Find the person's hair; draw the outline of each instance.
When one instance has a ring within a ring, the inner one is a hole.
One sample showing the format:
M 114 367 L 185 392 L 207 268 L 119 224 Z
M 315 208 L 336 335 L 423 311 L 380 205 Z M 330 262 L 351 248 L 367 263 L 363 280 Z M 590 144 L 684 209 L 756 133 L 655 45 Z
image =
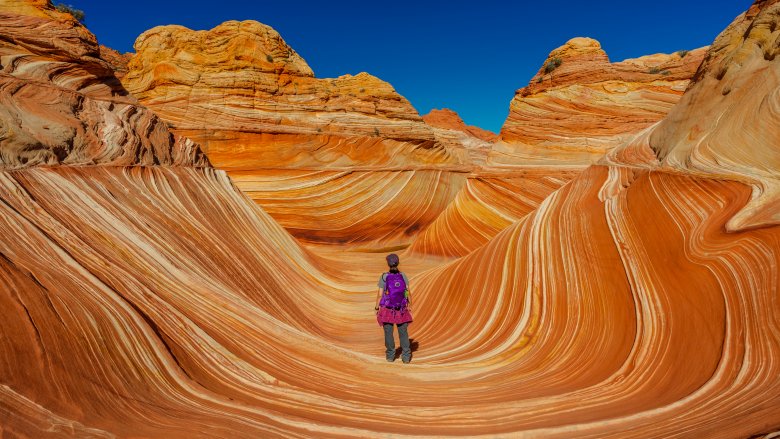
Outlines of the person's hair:
M 389 268 L 389 272 L 392 273 L 397 273 L 399 272 L 397 264 L 396 266 L 390 266 Z

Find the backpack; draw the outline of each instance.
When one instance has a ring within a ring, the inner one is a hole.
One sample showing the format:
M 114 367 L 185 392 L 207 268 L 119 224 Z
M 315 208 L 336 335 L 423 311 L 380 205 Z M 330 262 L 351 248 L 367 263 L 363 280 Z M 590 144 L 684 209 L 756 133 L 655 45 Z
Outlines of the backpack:
M 407 306 L 407 301 L 405 293 L 407 288 L 405 281 L 402 274 L 399 272 L 397 273 L 386 273 L 385 280 L 385 291 L 380 301 L 380 305 L 391 308 L 399 308 Z

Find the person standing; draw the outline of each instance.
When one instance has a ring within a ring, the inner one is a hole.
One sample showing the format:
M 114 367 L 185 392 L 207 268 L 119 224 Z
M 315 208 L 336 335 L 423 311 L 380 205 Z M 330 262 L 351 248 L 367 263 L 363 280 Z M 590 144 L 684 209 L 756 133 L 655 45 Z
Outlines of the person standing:
M 375 309 L 379 325 L 383 326 L 386 350 L 386 360 L 392 363 L 395 359 L 395 344 L 393 327 L 396 325 L 402 350 L 402 363 L 409 363 L 411 359 L 411 348 L 408 333 L 408 324 L 413 321 L 410 308 L 411 304 L 411 298 L 409 290 L 409 281 L 405 274 L 398 269 L 399 257 L 395 254 L 391 254 L 386 257 L 389 270 L 381 275 L 379 279 L 376 304 Z

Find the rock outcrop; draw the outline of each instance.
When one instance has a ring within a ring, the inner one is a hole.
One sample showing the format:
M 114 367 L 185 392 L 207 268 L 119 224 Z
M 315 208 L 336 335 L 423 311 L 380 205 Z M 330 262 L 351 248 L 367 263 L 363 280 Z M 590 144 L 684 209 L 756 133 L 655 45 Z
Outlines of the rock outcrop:
M 465 161 L 474 172 L 478 172 L 487 165 L 487 158 L 492 146 L 492 142 L 497 138 L 495 134 L 474 126 L 467 126 L 456 112 L 444 108 L 443 110 L 433 110 L 428 114 L 423 116 L 423 120 L 433 129 L 434 135 L 438 143 L 444 146 L 447 151 L 459 157 L 463 157 Z
M 321 244 L 368 251 L 397 250 L 407 246 L 445 211 L 464 185 L 467 177 L 462 173 L 435 170 L 383 171 L 298 171 L 267 170 L 261 171 L 234 171 L 229 174 L 238 188 L 257 203 L 281 225 L 301 242 L 308 244 Z
M 501 232 L 537 209 L 541 203 L 553 193 L 579 174 L 580 170 L 550 169 L 535 169 L 531 168 L 513 173 L 504 172 L 493 174 L 486 172 L 471 176 L 444 211 L 416 238 L 407 250 L 408 255 L 425 256 L 461 257 L 467 255 L 488 242 Z
M 445 108 L 443 109 L 433 109 L 427 114 L 423 116 L 423 120 L 431 127 L 459 131 L 476 138 L 488 142 L 494 142 L 499 136 L 494 133 L 489 131 L 475 126 L 466 125 L 459 115 L 455 111 Z
M 658 54 L 612 63 L 597 41 L 589 38 L 575 38 L 552 52 L 528 86 L 517 91 L 510 105 L 510 111 L 490 159 L 497 164 L 530 163 L 555 163 L 588 164 L 594 162 L 608 151 L 624 143 L 644 129 L 661 120 L 679 100 L 704 57 L 705 48 L 668 55 Z
M 0 48 L 0 167 L 13 169 L 37 165 L 74 165 L 97 164 L 117 166 L 167 164 L 205 166 L 209 162 L 197 146 L 191 141 L 172 134 L 162 120 L 136 102 L 121 85 L 109 64 L 100 57 L 100 51 L 94 36 L 69 15 L 51 9 L 46 2 L 28 3 L 14 1 L 0 11 L 2 38 Z
M 156 111 L 176 132 L 201 144 L 216 168 L 226 170 L 240 188 L 303 242 L 384 248 L 404 247 L 445 209 L 465 180 L 461 173 L 449 174 L 447 170 L 465 171 L 484 161 L 490 146 L 486 142 L 460 131 L 434 129 L 427 125 L 410 103 L 385 82 L 366 73 L 330 79 L 316 79 L 310 66 L 271 28 L 255 21 L 230 21 L 207 31 L 193 31 L 180 26 L 156 27 L 138 37 L 124 83 L 138 100 Z M 445 190 L 422 191 L 431 187 Z
M 100 45 L 100 58 L 108 62 L 113 71 L 115 76 L 120 80 L 127 74 L 129 61 L 132 59 L 132 53 L 125 53 L 123 54 L 106 46 Z
M 764 396 L 778 394 L 780 388 L 773 376 L 780 367 L 773 359 L 780 351 L 774 335 L 780 326 L 774 315 L 780 263 L 780 227 L 729 234 L 724 224 L 751 196 L 749 187 L 739 183 L 644 170 L 593 166 L 552 194 L 538 208 L 469 255 L 429 271 L 413 280 L 417 295 L 414 335 L 425 348 L 426 363 L 480 366 L 479 379 L 451 387 L 486 386 L 490 388 L 480 399 L 480 409 L 490 407 L 505 415 L 494 432 L 510 436 L 522 432 L 532 437 L 666 437 L 691 434 L 711 438 L 763 437 L 780 430 L 780 405 Z M 499 388 L 486 384 L 497 376 L 486 371 L 494 367 L 506 376 Z M 479 434 L 465 426 L 457 434 Z M 460 328 L 440 337 L 443 328 Z M 571 416 L 576 422 L 560 421 Z
M 410 103 L 385 82 L 366 73 L 347 75 L 332 79 L 318 79 L 303 59 L 272 28 L 254 21 L 229 21 L 207 31 L 195 31 L 179 26 L 165 26 L 152 29 L 139 36 L 135 45 L 136 52 L 129 64 L 129 72 L 122 82 L 140 101 L 154 110 L 178 132 L 200 143 L 220 167 L 220 158 L 237 154 L 253 157 L 254 167 L 283 168 L 374 166 L 407 168 L 411 166 L 462 165 L 466 159 L 450 152 L 437 143 L 433 133 Z
M 776 1 L 757 1 L 746 13 L 739 17 L 715 40 L 694 80 L 694 84 L 665 120 L 650 135 L 646 144 L 661 166 L 694 174 L 730 178 L 754 185 L 752 200 L 726 225 L 731 231 L 780 224 L 780 146 L 777 140 L 780 136 L 780 63 L 775 59 L 780 52 L 780 4 Z

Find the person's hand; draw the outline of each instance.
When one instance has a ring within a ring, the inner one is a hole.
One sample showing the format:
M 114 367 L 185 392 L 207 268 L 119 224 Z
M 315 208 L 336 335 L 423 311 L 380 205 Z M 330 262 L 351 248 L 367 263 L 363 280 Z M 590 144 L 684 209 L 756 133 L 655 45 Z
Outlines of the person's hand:
M 378 314 L 379 308 L 379 306 L 375 306 L 375 314 Z

